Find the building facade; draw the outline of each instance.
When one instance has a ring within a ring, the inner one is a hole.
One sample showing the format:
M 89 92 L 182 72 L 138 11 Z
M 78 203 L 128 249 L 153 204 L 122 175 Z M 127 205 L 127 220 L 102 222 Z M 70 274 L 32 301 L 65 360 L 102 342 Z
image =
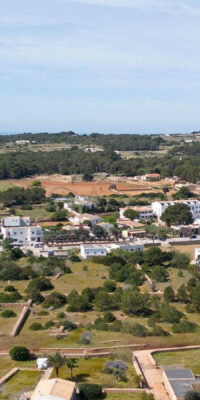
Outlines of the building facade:
M 187 199 L 189 200 L 162 201 L 161 202 L 157 201 L 153 202 L 152 205 L 152 209 L 154 214 L 160 219 L 165 210 L 169 207 L 167 206 L 172 206 L 178 204 L 184 204 L 188 206 L 192 214 L 194 219 L 199 219 L 200 217 L 200 202 L 199 200 L 195 200 Z
M 80 247 L 80 253 L 82 258 L 84 259 L 88 259 L 94 256 L 100 256 L 102 257 L 107 255 L 107 248 L 103 245 L 99 244 L 81 244 Z
M 36 243 L 42 242 L 43 240 L 43 232 L 41 227 L 39 226 L 31 226 L 29 217 L 23 217 L 13 216 L 11 217 L 7 217 L 2 219 L 1 232 L 2 235 L 4 240 L 7 239 L 11 239 L 14 245 L 24 246 L 25 245 L 33 245 Z

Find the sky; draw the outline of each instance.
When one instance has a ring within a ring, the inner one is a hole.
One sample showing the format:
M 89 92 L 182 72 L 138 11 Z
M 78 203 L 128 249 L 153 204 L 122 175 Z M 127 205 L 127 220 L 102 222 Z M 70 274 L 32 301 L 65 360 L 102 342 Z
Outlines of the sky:
M 0 132 L 58 132 L 64 130 L 72 130 L 78 133 L 100 132 L 105 133 L 160 133 L 189 132 L 200 129 L 200 0 L 0 0 Z

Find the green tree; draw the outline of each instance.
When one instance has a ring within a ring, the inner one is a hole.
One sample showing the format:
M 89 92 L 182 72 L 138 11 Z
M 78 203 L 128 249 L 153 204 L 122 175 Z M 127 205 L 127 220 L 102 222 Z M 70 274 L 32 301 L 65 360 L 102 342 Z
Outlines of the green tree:
M 10 351 L 9 353 L 11 358 L 16 361 L 27 361 L 29 359 L 30 355 L 29 351 L 26 347 L 22 346 L 14 346 Z
M 66 364 L 66 357 L 58 351 L 54 353 L 49 355 L 48 360 L 48 365 L 54 368 L 55 368 L 56 374 L 56 376 L 58 379 L 59 369 Z
M 194 197 L 194 193 L 192 193 L 188 187 L 184 186 L 182 186 L 176 193 L 172 195 L 173 199 L 178 200 L 184 199 L 188 199 L 192 197 Z
M 172 258 L 171 263 L 170 261 L 170 265 L 172 268 L 183 269 L 188 269 L 190 263 L 190 259 L 186 254 L 182 253 L 174 252 Z
M 124 216 L 129 219 L 133 221 L 134 220 L 139 218 L 139 214 L 136 210 L 132 209 L 128 209 L 124 212 Z
M 166 282 L 168 277 L 168 273 L 165 267 L 161 266 L 155 266 L 152 271 L 151 273 L 151 277 L 154 281 L 161 282 Z
M 173 286 L 167 286 L 164 290 L 164 300 L 168 302 L 174 302 L 175 300 L 175 293 L 172 287 Z
M 167 225 L 181 225 L 179 224 L 186 225 L 191 224 L 193 221 L 193 217 L 191 212 L 190 211 L 189 207 L 185 204 L 177 203 L 179 204 L 172 205 L 167 207 L 167 208 L 164 212 L 161 217 L 162 221 L 166 222 Z
M 185 285 L 183 284 L 178 288 L 177 295 L 177 299 L 179 302 L 186 303 L 189 301 L 189 298 L 187 290 Z
M 70 375 L 72 379 L 73 376 L 73 369 L 78 368 L 78 360 L 75 358 L 70 358 L 68 359 L 67 357 L 66 362 L 67 367 L 70 369 Z
M 149 297 L 147 293 L 143 294 L 137 291 L 132 291 L 130 288 L 123 293 L 122 298 L 122 310 L 127 314 L 134 315 L 143 314 L 147 311 L 149 303 Z

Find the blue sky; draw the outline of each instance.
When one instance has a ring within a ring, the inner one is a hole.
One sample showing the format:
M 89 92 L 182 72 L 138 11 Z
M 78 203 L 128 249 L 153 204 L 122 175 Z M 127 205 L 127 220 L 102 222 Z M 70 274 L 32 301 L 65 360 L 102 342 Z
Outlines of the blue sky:
M 77 132 L 155 133 L 160 132 L 184 132 L 200 129 L 200 0 L 17 0 L 0 0 L 0 132 L 49 131 L 73 130 Z

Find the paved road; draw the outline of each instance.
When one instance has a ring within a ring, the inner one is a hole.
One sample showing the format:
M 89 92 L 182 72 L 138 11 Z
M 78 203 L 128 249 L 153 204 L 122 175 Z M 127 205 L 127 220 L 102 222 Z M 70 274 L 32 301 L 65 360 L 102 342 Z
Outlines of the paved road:
M 155 400 L 168 400 L 170 399 L 163 383 L 162 373 L 162 369 L 158 368 L 156 368 L 156 366 L 153 361 L 153 359 L 151 355 L 151 351 L 147 350 L 143 350 L 145 351 L 138 351 L 134 352 L 134 356 L 136 356 L 139 362 L 141 368 L 145 377 L 151 392 L 154 396 Z

